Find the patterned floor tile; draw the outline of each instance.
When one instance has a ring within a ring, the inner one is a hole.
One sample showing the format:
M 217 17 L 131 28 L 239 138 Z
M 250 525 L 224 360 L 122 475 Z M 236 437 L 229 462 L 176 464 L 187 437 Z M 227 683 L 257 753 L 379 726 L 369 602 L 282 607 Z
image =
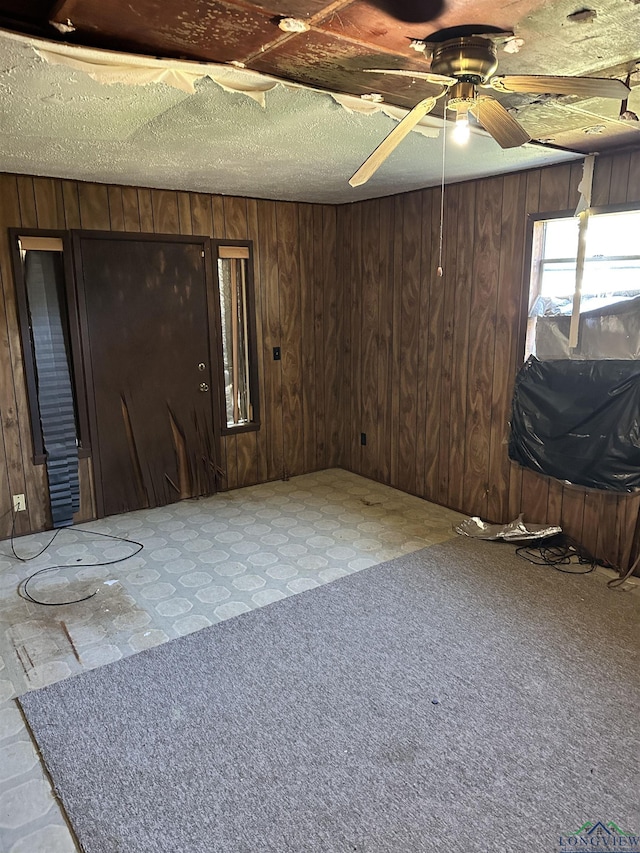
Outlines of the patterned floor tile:
M 7 544 L 0 542 L 0 850 L 10 853 L 75 853 L 76 848 L 13 696 L 111 662 L 248 611 L 452 537 L 452 527 L 462 516 L 351 473 L 335 469 L 171 505 L 109 518 L 62 531 L 45 553 L 24 564 L 12 558 Z M 40 576 L 29 584 L 32 595 L 50 602 L 91 596 L 84 602 L 56 607 L 39 606 L 18 596 L 17 586 L 39 568 L 65 566 Z M 49 543 L 51 532 L 17 539 L 16 550 L 27 559 Z M 141 542 L 144 550 L 113 566 L 91 566 L 97 562 L 119 560 L 135 551 Z M 129 539 L 123 544 L 92 533 Z

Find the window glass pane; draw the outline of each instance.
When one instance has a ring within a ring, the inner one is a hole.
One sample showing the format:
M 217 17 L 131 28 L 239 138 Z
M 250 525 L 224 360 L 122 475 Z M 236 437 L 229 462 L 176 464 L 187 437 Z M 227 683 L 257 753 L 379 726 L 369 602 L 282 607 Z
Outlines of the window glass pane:
M 562 299 L 572 299 L 575 287 L 575 273 L 576 265 L 574 261 L 559 263 L 542 263 L 540 295 L 544 297 L 552 297 Z
M 586 254 L 582 286 L 581 313 L 640 295 L 640 247 L 636 247 L 633 235 L 634 230 L 640 227 L 640 212 L 634 211 L 614 214 L 594 215 L 589 220 L 586 242 Z M 572 300 L 575 287 L 576 261 L 554 261 L 553 258 L 575 256 L 577 248 L 578 219 L 573 218 L 546 221 L 545 227 L 544 254 L 540 261 L 540 277 L 538 297 L 533 314 L 555 313 L 571 313 L 571 308 L 566 312 L 555 303 Z
M 611 260 L 603 259 L 589 259 L 585 261 L 582 289 L 581 313 L 635 297 L 640 296 L 640 261 L 626 260 Z
M 590 218 L 587 235 L 587 257 L 640 255 L 640 248 L 637 237 L 640 229 L 640 211 L 595 215 Z
M 247 300 L 247 260 L 243 258 L 218 258 L 218 275 L 220 299 L 226 420 L 227 427 L 239 426 L 251 423 L 253 417 L 251 399 L 249 360 L 249 346 Z
M 544 258 L 568 258 L 575 257 L 577 248 L 578 234 L 578 219 L 574 217 L 567 219 L 560 219 L 548 220 L 545 224 L 545 230 L 544 249 L 543 254 Z

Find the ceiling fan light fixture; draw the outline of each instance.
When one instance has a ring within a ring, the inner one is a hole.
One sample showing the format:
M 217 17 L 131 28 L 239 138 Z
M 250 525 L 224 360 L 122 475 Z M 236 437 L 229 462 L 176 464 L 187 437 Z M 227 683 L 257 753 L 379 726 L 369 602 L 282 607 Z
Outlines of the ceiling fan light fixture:
M 456 114 L 455 123 L 453 133 L 453 138 L 456 143 L 463 145 L 467 143 L 470 136 L 469 112 L 477 104 L 474 85 L 472 83 L 460 81 L 450 89 L 450 97 L 447 103 L 447 110 L 450 110 Z
M 457 112 L 456 119 L 453 131 L 453 138 L 456 143 L 460 145 L 463 145 L 467 143 L 470 137 L 470 128 L 469 124 L 468 111 L 463 110 Z

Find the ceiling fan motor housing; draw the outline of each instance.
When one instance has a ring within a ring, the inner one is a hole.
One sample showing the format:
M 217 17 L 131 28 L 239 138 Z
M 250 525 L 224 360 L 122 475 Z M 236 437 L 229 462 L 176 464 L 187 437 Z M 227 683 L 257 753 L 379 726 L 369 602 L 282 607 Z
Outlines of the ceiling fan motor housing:
M 432 73 L 450 77 L 454 77 L 461 81 L 474 84 L 483 83 L 494 74 L 498 65 L 497 55 L 495 46 L 490 40 L 480 37 L 463 37 L 446 41 L 434 47 L 431 69 Z
M 475 105 L 476 99 L 475 87 L 473 83 L 462 81 L 451 87 L 447 101 L 447 109 L 461 113 L 465 113 Z

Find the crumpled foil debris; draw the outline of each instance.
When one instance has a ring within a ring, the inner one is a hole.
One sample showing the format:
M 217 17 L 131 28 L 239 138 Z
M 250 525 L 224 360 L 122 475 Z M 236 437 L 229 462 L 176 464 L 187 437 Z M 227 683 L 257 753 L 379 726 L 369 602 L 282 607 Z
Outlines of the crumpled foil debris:
M 523 521 L 523 514 L 521 514 L 513 521 L 505 525 L 487 523 L 477 516 L 466 519 L 453 528 L 458 534 L 484 540 L 524 541 L 542 539 L 561 533 L 562 527 L 538 524 L 528 524 Z

